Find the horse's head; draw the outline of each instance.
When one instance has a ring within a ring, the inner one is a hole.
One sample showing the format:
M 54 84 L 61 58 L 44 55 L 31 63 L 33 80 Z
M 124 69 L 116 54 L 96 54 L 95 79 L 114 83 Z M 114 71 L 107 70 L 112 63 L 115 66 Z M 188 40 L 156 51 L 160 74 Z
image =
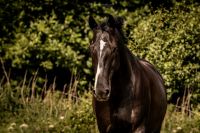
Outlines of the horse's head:
M 95 72 L 94 97 L 95 96 L 97 100 L 102 101 L 106 101 L 109 99 L 111 91 L 111 80 L 114 72 L 118 69 L 120 65 L 119 52 L 119 45 L 122 40 L 121 30 L 122 24 L 123 22 L 121 18 L 113 18 L 113 16 L 109 15 L 107 21 L 101 24 L 97 24 L 93 17 L 89 17 L 89 23 L 90 27 L 93 31 L 93 38 L 90 44 L 90 51 Z

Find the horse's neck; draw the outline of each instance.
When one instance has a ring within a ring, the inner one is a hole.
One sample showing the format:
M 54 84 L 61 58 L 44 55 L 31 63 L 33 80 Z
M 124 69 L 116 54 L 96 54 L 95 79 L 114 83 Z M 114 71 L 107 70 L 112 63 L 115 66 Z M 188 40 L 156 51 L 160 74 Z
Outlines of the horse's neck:
M 129 50 L 124 46 L 123 50 L 120 53 L 120 66 L 118 70 L 114 73 L 113 80 L 113 87 L 115 87 L 118 91 L 120 95 L 124 92 L 128 92 L 123 90 L 126 89 L 130 89 L 130 85 L 132 78 L 132 70 L 131 61 L 133 58 Z
M 131 65 L 134 58 L 132 54 L 126 46 L 125 45 L 122 52 L 121 50 L 120 65 L 119 71 L 121 72 L 120 74 L 122 75 L 119 75 L 123 78 L 130 79 L 132 75 L 132 65 Z

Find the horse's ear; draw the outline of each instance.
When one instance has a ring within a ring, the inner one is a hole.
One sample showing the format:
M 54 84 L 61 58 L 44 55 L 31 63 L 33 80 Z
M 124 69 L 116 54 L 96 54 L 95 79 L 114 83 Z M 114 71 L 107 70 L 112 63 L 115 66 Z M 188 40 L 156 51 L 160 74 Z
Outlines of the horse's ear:
M 97 27 L 97 24 L 95 20 L 91 15 L 89 18 L 89 25 L 91 29 L 93 29 Z
M 112 15 L 108 14 L 108 18 L 107 22 L 110 27 L 114 27 L 115 25 L 115 19 Z

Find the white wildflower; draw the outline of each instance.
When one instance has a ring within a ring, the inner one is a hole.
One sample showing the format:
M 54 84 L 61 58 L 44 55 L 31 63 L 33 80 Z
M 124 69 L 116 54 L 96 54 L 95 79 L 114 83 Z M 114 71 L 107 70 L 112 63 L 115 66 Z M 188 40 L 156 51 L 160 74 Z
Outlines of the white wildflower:
M 11 123 L 10 125 L 11 127 L 16 126 L 16 123 Z
M 64 118 L 64 116 L 60 116 L 60 120 L 63 120 Z
M 174 129 L 173 130 L 172 132 L 175 133 L 178 131 Z
M 24 123 L 20 125 L 20 128 L 28 128 L 28 125 Z
M 9 127 L 8 128 L 9 131 L 14 130 L 14 128 L 16 125 L 16 123 L 11 123 Z
M 179 126 L 178 128 L 177 126 L 177 130 L 181 130 L 183 128 Z
M 11 125 L 10 127 L 8 127 L 9 132 L 10 131 L 14 129 Z
M 52 123 L 50 126 L 49 124 L 49 128 L 54 128 L 54 125 Z

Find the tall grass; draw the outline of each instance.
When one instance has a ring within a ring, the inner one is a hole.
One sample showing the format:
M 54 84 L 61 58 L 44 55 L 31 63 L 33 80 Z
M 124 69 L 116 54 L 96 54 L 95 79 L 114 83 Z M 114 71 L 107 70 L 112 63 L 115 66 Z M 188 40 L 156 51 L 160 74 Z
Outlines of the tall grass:
M 55 90 L 55 81 L 50 88 L 46 88 L 45 84 L 42 91 L 46 94 L 45 98 L 41 98 L 43 97 L 35 92 L 37 92 L 37 74 L 30 79 L 27 79 L 26 73 L 23 80 L 23 81 L 19 83 L 15 83 L 9 78 L 9 74 L 4 71 L 4 75 L 0 80 L 0 131 L 1 133 L 14 132 L 12 133 L 21 132 L 27 133 L 44 132 L 55 132 L 78 133 L 93 133 L 97 131 L 94 115 L 92 109 L 92 95 L 88 92 L 84 92 L 81 97 L 76 94 L 77 84 L 78 80 L 74 80 L 70 85 L 66 85 L 63 90 L 63 92 Z M 66 87 L 70 91 L 65 92 Z M 3 65 L 3 70 L 5 70 Z
M 168 108 L 164 123 L 163 124 L 163 133 L 199 133 L 200 131 L 200 104 L 196 105 L 197 106 L 192 106 L 192 104 L 190 104 L 191 99 L 191 95 L 193 95 L 189 92 L 191 91 L 185 90 L 185 92 L 181 102 L 178 100 L 176 105 L 169 104 L 168 107 Z M 186 93 L 187 92 L 189 93 Z
M 54 87 L 45 93 L 47 93 L 46 97 L 43 99 L 39 96 L 34 96 L 28 97 L 24 92 L 32 91 L 30 87 L 26 86 L 22 87 L 22 86 L 15 88 L 5 85 L 1 85 L 0 94 L 0 132 L 67 132 L 71 133 L 80 132 L 88 132 L 94 133 L 96 129 L 95 120 L 93 115 L 91 97 L 90 93 L 86 92 L 80 97 L 74 96 L 72 92 L 74 88 L 70 88 L 69 93 L 64 93 L 54 90 Z
M 14 133 L 22 132 L 27 133 L 33 133 L 37 132 L 39 133 L 46 132 L 44 133 L 52 132 L 75 133 L 98 133 L 94 115 L 92 108 L 92 96 L 90 92 L 86 92 L 79 97 L 76 92 L 78 80 L 73 81 L 70 85 L 63 87 L 70 90 L 66 93 L 64 90 L 63 92 L 55 90 L 55 81 L 51 87 L 47 89 L 44 84 L 43 90 L 46 94 L 44 99 L 39 95 L 33 95 L 37 88 L 37 74 L 31 80 L 27 79 L 25 74 L 23 81 L 19 83 L 15 83 L 11 80 L 5 71 L 3 76 L 0 81 L 0 132 L 5 133 L 9 132 Z M 168 105 L 167 113 L 163 124 L 162 133 L 200 133 L 200 104 L 195 107 L 189 107 L 190 95 L 192 94 L 188 94 L 185 96 L 185 100 L 181 106 L 175 105 Z

